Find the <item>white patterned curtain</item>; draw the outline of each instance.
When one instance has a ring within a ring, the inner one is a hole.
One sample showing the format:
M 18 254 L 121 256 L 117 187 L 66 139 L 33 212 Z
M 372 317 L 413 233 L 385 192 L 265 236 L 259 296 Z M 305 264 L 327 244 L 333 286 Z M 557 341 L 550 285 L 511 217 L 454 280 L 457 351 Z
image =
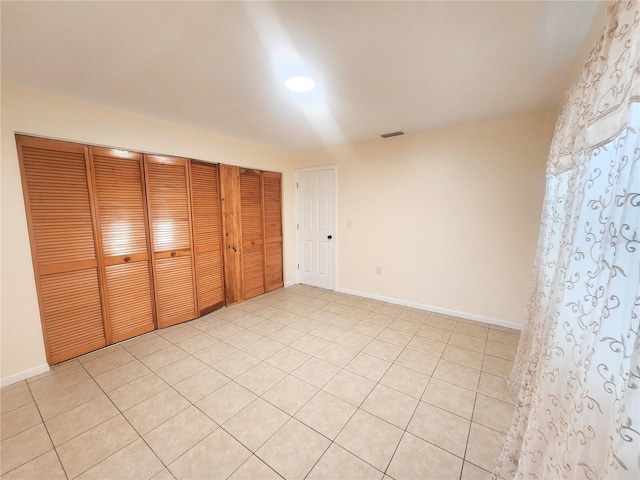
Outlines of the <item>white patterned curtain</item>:
M 509 382 L 518 399 L 512 425 L 506 437 L 495 474 L 503 478 L 549 479 L 572 478 L 601 479 L 640 479 L 640 473 L 640 192 L 640 5 L 636 2 L 617 2 L 609 8 L 608 22 L 577 83 L 572 89 L 557 124 L 548 162 L 546 191 L 528 315 Z

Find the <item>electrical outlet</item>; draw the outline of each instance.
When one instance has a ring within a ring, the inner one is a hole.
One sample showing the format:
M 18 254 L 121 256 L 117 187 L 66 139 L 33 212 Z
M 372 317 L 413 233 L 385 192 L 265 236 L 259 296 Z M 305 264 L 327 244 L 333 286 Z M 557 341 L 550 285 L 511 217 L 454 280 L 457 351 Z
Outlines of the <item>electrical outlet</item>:
M 376 266 L 376 275 L 382 275 L 382 267 L 380 266 Z

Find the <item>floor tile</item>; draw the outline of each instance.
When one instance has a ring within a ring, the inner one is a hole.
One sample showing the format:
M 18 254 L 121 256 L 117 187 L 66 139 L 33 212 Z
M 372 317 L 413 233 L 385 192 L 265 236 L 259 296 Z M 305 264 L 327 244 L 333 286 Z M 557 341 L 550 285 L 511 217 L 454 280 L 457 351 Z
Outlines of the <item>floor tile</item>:
M 469 368 L 456 363 L 441 359 L 436 368 L 433 374 L 433 377 L 464 388 L 476 391 L 478 384 L 480 375 L 480 371 L 475 369 Z
M 258 397 L 240 385 L 234 382 L 229 382 L 201 400 L 195 405 L 203 412 L 217 423 L 221 425 L 234 415 L 240 411 Z
M 337 326 L 332 325 L 328 324 L 324 324 L 319 327 L 313 330 L 311 333 L 316 336 L 324 339 L 328 341 L 332 342 L 340 336 L 346 332 L 346 330 Z
M 120 413 L 107 396 L 104 395 L 44 422 L 54 446 L 58 446 L 91 429 L 111 418 L 116 416 Z
M 286 479 L 301 479 L 305 477 L 328 448 L 331 442 L 326 438 L 295 419 L 291 419 L 256 452 L 257 456 L 268 464 Z
M 394 364 L 389 369 L 380 382 L 382 384 L 418 399 L 421 398 L 430 379 L 430 377 L 413 370 Z
M 377 337 L 377 339 L 385 341 L 403 347 L 407 345 L 414 335 L 409 333 L 404 332 L 390 328 L 385 328 Z
M 170 386 L 154 373 L 150 373 L 118 388 L 108 393 L 108 395 L 119 410 L 123 412 L 159 393 L 168 388 Z
M 60 460 L 68 476 L 73 478 L 86 471 L 134 441 L 138 438 L 136 432 L 122 416 L 118 415 L 62 445 L 57 448 Z
M 138 359 L 153 371 L 156 371 L 163 367 L 172 363 L 188 355 L 185 351 L 174 345 L 168 347 L 144 356 Z
M 454 332 L 451 336 L 449 340 L 449 344 L 463 348 L 481 353 L 485 353 L 486 341 L 485 339 L 456 332 Z
M 305 332 L 286 326 L 268 336 L 270 338 L 278 342 L 285 345 L 289 345 L 305 335 Z
M 65 369 L 59 373 L 55 373 L 33 382 L 29 382 L 28 388 L 36 401 L 46 396 L 57 394 L 61 391 L 70 387 L 91 379 L 91 377 L 87 372 L 80 364 L 76 363 L 74 367 Z M 3 402 L 4 404 L 4 395 Z
M 330 342 L 326 340 L 316 336 L 312 334 L 308 334 L 293 342 L 290 347 L 301 351 L 311 356 L 315 355 L 328 345 Z
M 192 354 L 204 348 L 209 347 L 218 343 L 218 340 L 211 336 L 205 333 L 200 333 L 175 344 L 180 348 L 190 354 Z
M 2 414 L 0 422 L 0 440 L 4 440 L 10 437 L 42 423 L 40 415 L 35 403 L 31 402 L 10 411 L 6 413 Z
M 237 349 L 223 342 L 219 342 L 200 350 L 193 354 L 193 356 L 210 366 L 214 365 L 220 361 L 238 352 Z
M 78 477 L 80 480 L 96 479 L 95 480 L 127 478 L 146 479 L 151 478 L 164 469 L 163 465 L 146 443 L 142 439 L 138 439 L 96 465 Z
M 464 455 L 471 422 L 464 418 L 421 401 L 407 429 L 407 431 L 420 438 L 462 458 Z
M 251 327 L 249 327 L 251 331 L 264 336 L 268 336 L 274 333 L 283 328 L 282 324 L 269 320 L 265 320 L 260 318 L 261 322 Z
M 391 363 L 361 352 L 345 367 L 345 369 L 376 382 L 381 379 L 391 365 Z
M 421 325 L 407 320 L 397 318 L 389 324 L 389 328 L 397 330 L 414 335 L 419 330 Z
M 189 401 L 194 404 L 230 381 L 231 380 L 212 368 L 207 367 L 194 375 L 174 385 L 173 388 L 177 391 Z
M 267 359 L 266 362 L 288 373 L 292 372 L 304 363 L 311 358 L 308 354 L 292 348 L 286 347 Z
M 395 317 L 399 317 L 405 310 L 405 308 L 394 305 L 388 304 L 384 304 L 376 309 L 375 312 Z
M 429 315 L 429 312 L 422 310 L 418 311 L 413 309 L 405 309 L 399 314 L 399 318 L 411 321 L 422 324 L 425 322 Z
M 483 364 L 482 365 L 482 371 L 491 374 L 507 378 L 510 374 L 513 367 L 513 362 L 495 357 L 485 355 Z
M 201 478 L 214 479 L 226 479 L 236 470 L 251 456 L 251 452 L 221 428 L 220 427 L 170 465 L 169 469 L 177 480 Z
M 241 351 L 239 351 L 212 366 L 213 368 L 228 377 L 234 379 L 260 363 L 259 360 Z
M 174 390 L 169 388 L 155 395 L 131 408 L 123 413 L 127 419 L 140 435 L 144 435 L 153 429 L 184 410 L 190 405 L 188 401 Z
M 431 314 L 427 319 L 424 324 L 434 327 L 450 331 L 452 332 L 457 324 L 457 320 L 451 317 L 445 317 L 435 314 Z
M 481 370 L 483 359 L 483 354 L 475 351 L 451 345 L 447 345 L 443 353 L 441 358 L 445 360 L 463 365 L 474 369 Z
M 346 370 L 341 370 L 323 389 L 323 390 L 342 399 L 355 406 L 359 406 L 374 388 L 376 384 L 375 382 Z
M 439 358 L 442 354 L 446 346 L 446 344 L 429 338 L 418 336 L 417 335 L 407 344 L 406 348 L 417 351 L 424 354 L 434 357 Z
M 481 372 L 478 388 L 478 393 L 495 398 L 504 402 L 515 405 L 516 401 L 516 397 L 512 395 L 504 377 L 493 375 L 485 372 Z
M 157 331 L 158 335 L 162 336 L 166 339 L 175 344 L 185 340 L 199 334 L 201 332 L 187 323 L 182 323 L 166 328 L 162 328 Z
M 311 358 L 293 372 L 292 375 L 313 385 L 319 388 L 324 387 L 340 370 L 340 368 L 317 358 Z
M 39 399 L 37 401 L 38 408 L 44 420 L 51 418 L 96 398 L 104 394 L 104 393 L 92 378 L 67 388 L 63 389 L 56 393 Z M 3 405 L 5 399 L 3 394 L 2 401 Z
M 223 428 L 246 447 L 253 452 L 257 450 L 278 430 L 292 417 L 261 398 L 258 398 L 223 424 Z
M 54 448 L 43 424 L 39 424 L 13 436 L 5 440 L 0 443 L 0 458 L 3 460 L 0 463 L 0 476 L 38 457 L 44 453 Z
M 422 398 L 422 400 L 433 405 L 470 420 L 472 417 L 475 399 L 475 393 L 470 390 L 432 378 L 428 385 Z
M 21 386 L 10 389 L 3 388 L 0 393 L 1 397 L 0 407 L 2 413 L 10 411 L 30 403 L 34 402 L 34 400 L 27 384 L 23 384 Z
M 501 358 L 506 360 L 513 361 L 517 350 L 517 345 L 511 345 L 489 341 L 488 341 L 486 345 L 486 354 L 491 356 Z
M 67 478 L 61 465 L 57 455 L 54 450 L 50 450 L 19 467 L 2 476 L 2 480 L 26 480 L 30 479 L 55 480 L 66 480 Z
M 287 375 L 283 371 L 265 363 L 260 363 L 236 379 L 236 382 L 242 385 L 249 390 L 257 395 L 261 395 L 285 377 Z
M 347 331 L 342 335 L 335 340 L 335 342 L 341 345 L 360 351 L 369 343 L 371 342 L 372 338 L 368 336 L 357 333 L 351 331 Z
M 122 386 L 148 374 L 152 372 L 148 368 L 137 360 L 135 360 L 126 364 L 108 371 L 95 377 L 95 380 L 103 391 L 108 392 L 112 391 Z
M 144 437 L 145 441 L 165 465 L 168 465 L 191 448 L 217 428 L 217 425 L 208 417 L 193 405 L 165 422 L 148 433 Z
M 190 377 L 203 369 L 207 368 L 206 364 L 191 356 L 187 356 L 157 370 L 155 373 L 171 386 Z
M 389 362 L 394 362 L 403 349 L 403 347 L 395 344 L 378 339 L 373 339 L 362 351 L 362 352 L 376 357 Z
M 398 445 L 403 434 L 402 430 L 362 410 L 358 410 L 344 428 L 335 440 L 337 444 L 375 467 L 381 471 L 385 471 Z
M 406 432 L 402 439 L 388 469 L 388 474 L 395 478 L 440 480 L 445 479 L 458 479 L 462 469 L 462 459 Z
M 488 335 L 488 341 L 509 345 L 517 346 L 519 342 L 520 336 L 521 335 L 508 333 L 498 330 L 490 329 Z
M 422 325 L 416 333 L 417 336 L 428 338 L 434 340 L 445 343 L 449 343 L 448 342 L 453 332 L 428 325 Z
M 249 459 L 236 470 L 229 478 L 229 480 L 279 480 L 283 478 L 256 456 L 252 455 Z
M 369 395 L 361 406 L 362 409 L 402 429 L 406 428 L 417 406 L 419 400 L 380 384 L 378 384 Z
M 307 477 L 307 480 L 366 480 L 381 479 L 384 474 L 354 455 L 337 445 L 332 444 Z
M 358 353 L 358 351 L 349 348 L 335 343 L 331 343 L 315 355 L 318 358 L 341 368 L 347 365 Z
M 454 329 L 454 332 L 485 339 L 487 338 L 489 329 L 487 323 L 487 326 L 480 326 L 460 321 Z
M 504 433 L 508 430 L 511 424 L 515 406 L 490 397 L 478 394 L 476 400 L 473 415 L 473 421 L 482 425 Z
M 175 480 L 175 478 L 166 467 L 157 474 L 152 477 L 151 480 Z
M 387 327 L 393 321 L 395 317 L 387 315 L 381 313 L 373 312 L 366 317 L 365 316 L 365 321 L 384 327 Z
M 276 353 L 285 348 L 286 346 L 270 338 L 264 338 L 251 346 L 249 350 L 245 352 L 259 359 L 264 361 L 272 356 Z
M 128 342 L 123 343 L 123 347 L 135 357 L 140 358 L 168 347 L 172 344 L 160 335 L 154 335 L 149 337 L 144 341 L 131 344 Z
M 465 460 L 488 471 L 493 471 L 496 464 L 498 456 L 501 450 L 500 437 L 500 433 L 494 430 L 472 422 L 470 431 Z
M 395 362 L 395 364 L 408 368 L 428 376 L 431 376 L 437 365 L 438 359 L 410 349 L 405 349 L 398 357 Z
M 224 342 L 229 344 L 239 349 L 243 349 L 257 342 L 265 337 L 257 333 L 247 330 L 242 331 L 224 339 Z
M 111 353 L 101 356 L 98 358 L 83 363 L 84 367 L 89 374 L 94 377 L 124 365 L 135 360 L 135 357 L 122 347 L 117 345 L 109 349 Z
M 306 404 L 296 413 L 295 418 L 332 440 L 333 440 L 355 412 L 356 407 L 334 396 L 323 391 L 320 391 Z
M 280 382 L 267 391 L 262 397 L 270 403 L 276 406 L 287 413 L 293 415 L 312 397 L 318 392 L 317 388 L 293 376 L 289 375 Z
M 232 321 L 232 323 L 240 327 L 245 329 L 249 329 L 254 332 L 264 336 L 265 334 L 253 328 L 264 323 L 272 323 L 262 317 L 252 314 L 248 314 Z
M 491 473 L 476 466 L 470 463 L 465 461 L 463 467 L 462 475 L 461 476 L 461 480 L 492 480 L 493 477 Z
M 386 327 L 375 323 L 369 322 L 366 319 L 361 321 L 357 324 L 351 327 L 350 331 L 361 334 L 371 337 L 375 337 Z

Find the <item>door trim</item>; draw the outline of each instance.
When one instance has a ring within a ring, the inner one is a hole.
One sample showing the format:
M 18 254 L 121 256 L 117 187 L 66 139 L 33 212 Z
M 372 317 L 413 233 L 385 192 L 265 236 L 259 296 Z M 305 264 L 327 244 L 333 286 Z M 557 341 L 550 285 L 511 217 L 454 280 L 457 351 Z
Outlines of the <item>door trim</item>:
M 339 238 L 337 226 L 338 224 L 338 169 L 337 165 L 327 165 L 323 166 L 304 168 L 295 170 L 295 184 L 294 188 L 295 192 L 295 218 L 296 226 L 300 221 L 300 217 L 302 213 L 301 209 L 302 205 L 299 199 L 299 195 L 297 185 L 299 181 L 299 174 L 309 172 L 330 170 L 333 172 L 334 188 L 334 221 L 333 228 L 335 239 L 335 251 L 333 265 L 332 285 L 331 290 L 335 291 L 337 287 L 338 260 L 339 246 Z M 296 227 L 296 283 L 300 284 L 300 276 L 298 266 L 301 262 L 300 234 Z

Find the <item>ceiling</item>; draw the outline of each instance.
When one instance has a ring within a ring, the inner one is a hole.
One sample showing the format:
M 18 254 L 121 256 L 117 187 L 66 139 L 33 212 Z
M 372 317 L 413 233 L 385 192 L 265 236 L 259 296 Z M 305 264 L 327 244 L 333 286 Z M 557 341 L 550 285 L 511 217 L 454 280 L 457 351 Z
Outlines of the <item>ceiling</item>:
M 283 149 L 299 150 L 372 139 L 383 133 L 402 130 L 408 133 L 500 116 L 555 107 L 563 95 L 577 54 L 599 3 L 577 1 L 363 2 L 88 2 L 1 2 L 2 80 Z M 310 93 L 294 93 L 284 89 L 284 79 L 295 74 L 310 74 L 319 86 Z

